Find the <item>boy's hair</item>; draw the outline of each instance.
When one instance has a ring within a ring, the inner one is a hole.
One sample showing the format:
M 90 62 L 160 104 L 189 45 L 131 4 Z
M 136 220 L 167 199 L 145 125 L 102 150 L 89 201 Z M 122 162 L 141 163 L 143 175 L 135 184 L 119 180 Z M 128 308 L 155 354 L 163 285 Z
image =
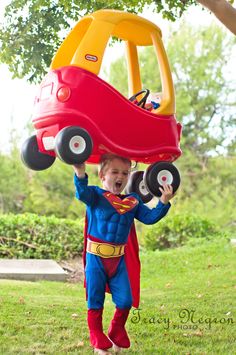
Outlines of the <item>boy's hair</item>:
M 129 164 L 130 168 L 131 166 L 131 160 L 127 158 L 123 157 L 120 156 L 112 153 L 107 153 L 102 155 L 99 164 L 99 174 L 104 171 L 105 167 L 112 161 L 115 159 L 118 159 L 124 162 L 125 163 Z

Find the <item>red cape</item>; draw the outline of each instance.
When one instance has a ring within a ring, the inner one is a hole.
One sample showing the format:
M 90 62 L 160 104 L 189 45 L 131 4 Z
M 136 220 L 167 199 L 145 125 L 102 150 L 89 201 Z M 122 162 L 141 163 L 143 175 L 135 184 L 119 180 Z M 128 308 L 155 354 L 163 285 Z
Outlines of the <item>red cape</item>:
M 133 302 L 133 307 L 138 308 L 140 299 L 140 272 L 141 268 L 139 256 L 139 247 L 136 233 L 135 224 L 133 223 L 131 227 L 127 242 L 125 249 L 125 261 L 129 277 L 132 292 Z M 84 234 L 84 246 L 83 255 L 84 269 L 86 264 L 86 258 L 87 236 L 87 215 L 85 219 Z M 84 280 L 84 285 L 86 288 L 86 280 Z M 107 286 L 107 292 L 109 292 L 109 288 Z

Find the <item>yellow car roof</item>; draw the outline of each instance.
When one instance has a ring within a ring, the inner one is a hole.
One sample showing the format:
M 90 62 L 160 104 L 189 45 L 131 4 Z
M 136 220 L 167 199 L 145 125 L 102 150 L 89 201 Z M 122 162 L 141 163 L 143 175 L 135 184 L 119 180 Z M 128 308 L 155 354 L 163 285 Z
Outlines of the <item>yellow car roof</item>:
M 111 34 L 113 36 L 126 41 L 130 41 L 134 44 L 139 46 L 143 46 L 152 45 L 152 41 L 150 33 L 157 31 L 161 37 L 162 35 L 160 28 L 153 23 L 143 18 L 131 13 L 126 13 L 122 11 L 112 10 L 98 10 L 92 14 L 84 17 L 81 21 L 86 20 L 90 18 L 93 20 L 109 22 L 115 25 L 114 29 Z
M 74 65 L 87 70 L 97 75 L 99 74 L 104 53 L 110 38 L 113 36 L 124 41 L 126 46 L 126 52 L 128 72 L 129 95 L 131 96 L 141 90 L 142 86 L 137 49 L 138 46 L 154 46 L 155 53 L 157 57 L 160 73 L 163 95 L 162 103 L 161 107 L 155 110 L 155 113 L 164 114 L 170 114 L 175 112 L 175 99 L 173 83 L 167 56 L 161 39 L 162 33 L 159 27 L 150 21 L 135 14 L 114 10 L 109 10 L 103 9 L 83 17 L 76 24 L 62 43 L 54 57 L 51 63 L 51 69 L 56 69 L 62 66 Z

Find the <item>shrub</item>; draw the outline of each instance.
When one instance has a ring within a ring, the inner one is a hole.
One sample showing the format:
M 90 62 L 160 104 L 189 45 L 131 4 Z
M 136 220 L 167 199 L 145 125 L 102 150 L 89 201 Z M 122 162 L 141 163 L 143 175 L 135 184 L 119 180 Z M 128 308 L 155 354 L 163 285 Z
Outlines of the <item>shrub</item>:
M 12 214 L 6 215 L 0 215 L 0 257 L 21 258 L 51 258 L 59 260 L 75 256 L 77 254 L 81 253 L 83 246 L 83 221 L 79 220 L 59 219 L 54 216 L 46 217 L 27 213 L 29 214 L 20 214 L 16 215 Z
M 205 218 L 200 217 L 196 215 L 188 214 L 179 214 L 168 217 L 151 227 L 147 233 L 144 239 L 144 243 L 146 248 L 150 250 L 154 250 L 159 249 L 159 250 L 181 246 L 185 244 L 192 238 L 200 238 L 209 239 L 213 237 L 217 237 L 221 234 L 218 228 L 213 222 Z

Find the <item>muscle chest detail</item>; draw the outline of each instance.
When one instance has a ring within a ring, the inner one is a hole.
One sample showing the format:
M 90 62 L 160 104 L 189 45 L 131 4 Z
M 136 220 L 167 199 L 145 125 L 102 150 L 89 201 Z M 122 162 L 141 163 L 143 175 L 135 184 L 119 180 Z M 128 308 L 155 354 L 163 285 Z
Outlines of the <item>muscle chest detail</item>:
M 102 239 L 107 241 L 121 243 L 125 243 L 127 239 L 129 232 L 131 226 L 134 220 L 135 212 L 138 206 L 139 202 L 134 196 L 129 196 L 122 199 L 117 196 L 118 198 L 114 198 L 113 196 L 117 197 L 116 196 L 105 192 L 105 197 L 103 192 L 99 197 L 98 202 L 94 207 L 89 208 L 90 212 L 90 228 L 89 228 L 91 235 Z

